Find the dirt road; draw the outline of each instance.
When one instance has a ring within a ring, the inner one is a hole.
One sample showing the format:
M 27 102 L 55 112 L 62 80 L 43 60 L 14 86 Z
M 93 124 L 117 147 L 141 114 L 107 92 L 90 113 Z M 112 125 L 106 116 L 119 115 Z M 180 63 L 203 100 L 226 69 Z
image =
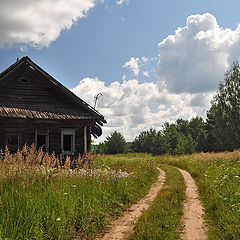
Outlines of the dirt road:
M 207 228 L 203 218 L 204 214 L 204 210 L 199 199 L 199 195 L 197 186 L 196 185 L 194 180 L 188 172 L 181 169 L 178 169 L 184 177 L 184 181 L 186 186 L 186 200 L 184 203 L 184 214 L 182 219 L 183 227 L 183 231 L 180 237 L 181 237 L 182 240 L 203 240 L 207 239 L 207 235 L 206 234 Z
M 123 216 L 119 218 L 111 224 L 110 228 L 105 235 L 100 239 L 105 240 L 120 240 L 127 239 L 134 227 L 134 226 L 144 210 L 148 208 L 150 203 L 155 199 L 165 180 L 166 175 L 165 172 L 158 168 L 160 172 L 157 182 L 156 182 L 152 185 L 150 190 L 148 194 L 142 199 L 137 203 L 132 205 L 126 212 Z

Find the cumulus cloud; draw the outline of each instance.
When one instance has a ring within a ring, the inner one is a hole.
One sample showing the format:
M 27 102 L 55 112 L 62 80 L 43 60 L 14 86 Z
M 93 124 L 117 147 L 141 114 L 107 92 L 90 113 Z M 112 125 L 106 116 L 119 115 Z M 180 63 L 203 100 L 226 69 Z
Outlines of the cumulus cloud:
M 128 68 L 132 71 L 135 76 L 138 76 L 140 71 L 141 66 L 146 65 L 148 63 L 149 59 L 146 57 L 144 56 L 140 58 L 136 57 L 131 57 L 130 60 L 124 63 L 123 67 Z M 146 70 L 145 72 L 145 77 L 146 75 Z M 143 74 L 144 76 L 144 71 Z
M 105 140 L 106 135 L 115 130 L 121 132 L 129 142 L 142 131 L 147 130 L 151 127 L 156 129 L 160 129 L 162 124 L 167 121 L 170 122 L 174 122 L 177 118 L 189 119 L 195 116 L 205 116 L 205 110 L 209 107 L 211 95 L 210 93 L 188 94 L 181 94 L 171 93 L 166 89 L 159 90 L 157 83 L 140 83 L 137 79 L 127 80 L 125 79 L 122 83 L 115 81 L 108 86 L 102 81 L 97 78 L 84 78 L 79 83 L 72 91 L 78 96 L 93 106 L 94 96 L 100 92 L 104 95 L 98 100 L 96 108 L 98 110 L 103 114 L 108 122 L 103 128 L 103 135 L 100 139 L 100 141 Z
M 99 141 L 105 140 L 106 135 L 115 130 L 121 132 L 129 142 L 142 131 L 147 130 L 151 127 L 159 130 L 164 122 L 175 122 L 178 118 L 189 119 L 196 116 L 206 118 L 206 112 L 210 107 L 210 102 L 218 86 L 220 80 L 223 80 L 224 74 L 234 59 L 240 60 L 240 25 L 234 30 L 221 28 L 217 23 L 216 19 L 212 14 L 207 13 L 202 15 L 193 15 L 187 18 L 186 26 L 176 30 L 174 35 L 171 35 L 159 43 L 159 61 L 157 64 L 156 72 L 159 78 L 158 82 L 148 82 L 143 83 L 136 79 L 129 80 L 125 73 L 122 77 L 122 82 L 114 82 L 107 86 L 105 83 L 97 78 L 86 78 L 81 80 L 78 85 L 72 91 L 81 98 L 92 105 L 94 97 L 97 93 L 101 92 L 104 96 L 98 100 L 97 108 L 106 118 L 108 123 L 103 129 L 103 135 Z M 149 57 L 133 57 L 122 66 L 130 69 L 136 77 L 143 76 L 148 77 L 151 72 L 149 68 L 157 59 Z
M 95 6 L 96 2 L 101 0 L 70 0 L 66 1 L 62 0 L 58 0 L 54 1 L 50 0 L 37 1 L 31 0 L 10 0 L 12 1 L 5 0 L 1 0 L 0 17 L 0 47 L 11 46 L 14 44 L 24 44 L 39 48 L 49 46 L 50 43 L 58 38 L 62 30 L 71 28 L 71 27 L 78 19 L 86 16 L 88 11 Z
M 169 91 L 177 93 L 190 92 L 190 93 L 207 92 L 216 90 L 220 80 L 222 80 L 227 69 L 234 59 L 239 60 L 240 58 L 240 26 L 239 24 L 235 30 L 228 29 L 224 29 L 219 26 L 215 17 L 208 13 L 201 15 L 194 15 L 187 17 L 186 26 L 176 30 L 174 35 L 170 35 L 158 44 L 160 59 L 157 68 L 157 74 L 159 78 L 159 86 L 166 87 Z
M 139 58 L 130 57 L 132 58 L 124 64 L 123 67 L 130 68 L 128 69 L 132 70 L 133 74 L 137 76 L 138 76 L 139 72 L 139 60 L 140 62 Z

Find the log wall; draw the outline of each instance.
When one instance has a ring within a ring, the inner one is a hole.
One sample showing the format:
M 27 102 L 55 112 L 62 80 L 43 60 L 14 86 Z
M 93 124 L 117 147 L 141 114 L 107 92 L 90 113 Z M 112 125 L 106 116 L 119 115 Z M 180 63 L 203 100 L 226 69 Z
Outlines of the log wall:
M 26 128 L 22 129 L 18 128 L 0 128 L 0 149 L 4 150 L 5 149 L 7 136 L 9 134 L 15 134 L 20 136 L 20 148 L 21 150 L 25 143 L 29 146 L 31 146 L 34 142 L 35 144 L 35 133 L 36 129 L 34 128 Z M 49 129 L 49 153 L 55 152 L 57 155 L 61 154 L 61 129 L 57 128 L 52 128 L 54 129 Z M 75 155 L 82 154 L 83 154 L 84 150 L 84 135 L 83 127 L 81 128 L 76 130 L 75 133 Z M 88 127 L 87 130 L 87 148 L 89 152 L 91 149 L 91 142 L 90 127 Z

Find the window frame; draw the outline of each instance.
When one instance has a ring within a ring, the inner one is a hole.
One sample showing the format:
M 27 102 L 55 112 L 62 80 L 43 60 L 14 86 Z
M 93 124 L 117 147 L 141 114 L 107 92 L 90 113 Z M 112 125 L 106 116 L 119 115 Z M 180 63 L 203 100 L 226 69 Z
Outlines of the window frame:
M 10 133 L 6 133 L 6 145 L 11 153 L 11 149 L 9 147 L 9 143 L 8 142 L 9 136 L 17 136 L 18 140 L 18 145 L 17 143 L 18 146 L 17 147 L 19 151 L 20 149 L 21 140 L 20 142 L 21 138 L 21 134 L 16 132 L 8 132 Z
M 75 135 L 76 129 L 64 128 L 66 129 L 61 129 L 61 151 L 63 155 L 74 155 L 75 151 Z M 71 150 L 69 151 L 64 151 L 64 135 L 71 135 Z
M 37 151 L 40 149 L 37 149 L 37 137 L 41 135 L 41 136 L 45 136 L 45 146 L 46 152 L 49 152 L 49 132 L 48 128 L 47 130 L 40 129 L 36 129 L 35 132 L 35 146 Z

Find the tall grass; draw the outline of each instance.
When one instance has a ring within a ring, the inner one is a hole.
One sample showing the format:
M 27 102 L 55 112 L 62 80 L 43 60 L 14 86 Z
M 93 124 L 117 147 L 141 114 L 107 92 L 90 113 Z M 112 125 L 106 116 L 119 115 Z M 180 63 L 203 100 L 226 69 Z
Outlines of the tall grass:
M 183 178 L 179 171 L 173 167 L 167 166 L 162 165 L 161 168 L 166 171 L 166 179 L 164 185 L 158 194 L 156 199 L 150 206 L 148 210 L 143 213 L 136 225 L 134 232 L 128 240 L 143 239 L 156 239 L 160 240 L 167 239 L 165 240 L 175 239 L 179 239 L 180 222 L 182 214 L 182 202 L 184 198 L 185 194 L 185 187 Z
M 147 190 L 157 177 L 158 172 L 154 167 L 153 160 L 147 161 L 142 158 L 127 158 L 115 156 L 89 156 L 85 160 L 80 158 L 72 164 L 68 157 L 63 168 L 60 163 L 62 160 L 53 155 L 45 155 L 41 152 L 35 152 L 35 147 L 29 148 L 25 146 L 23 150 L 12 156 L 8 151 L 0 153 L 0 239 L 55 239 L 93 239 L 104 229 L 111 219 L 118 216 L 131 204 L 146 194 Z M 74 169 L 70 168 L 73 164 L 77 167 Z
M 189 171 L 195 179 L 200 190 L 200 196 L 205 208 L 206 218 L 209 225 L 209 239 L 227 239 L 236 240 L 240 239 L 240 151 L 236 151 L 232 152 L 199 154 L 173 157 L 169 156 L 159 158 L 159 162 L 170 164 L 183 168 Z

